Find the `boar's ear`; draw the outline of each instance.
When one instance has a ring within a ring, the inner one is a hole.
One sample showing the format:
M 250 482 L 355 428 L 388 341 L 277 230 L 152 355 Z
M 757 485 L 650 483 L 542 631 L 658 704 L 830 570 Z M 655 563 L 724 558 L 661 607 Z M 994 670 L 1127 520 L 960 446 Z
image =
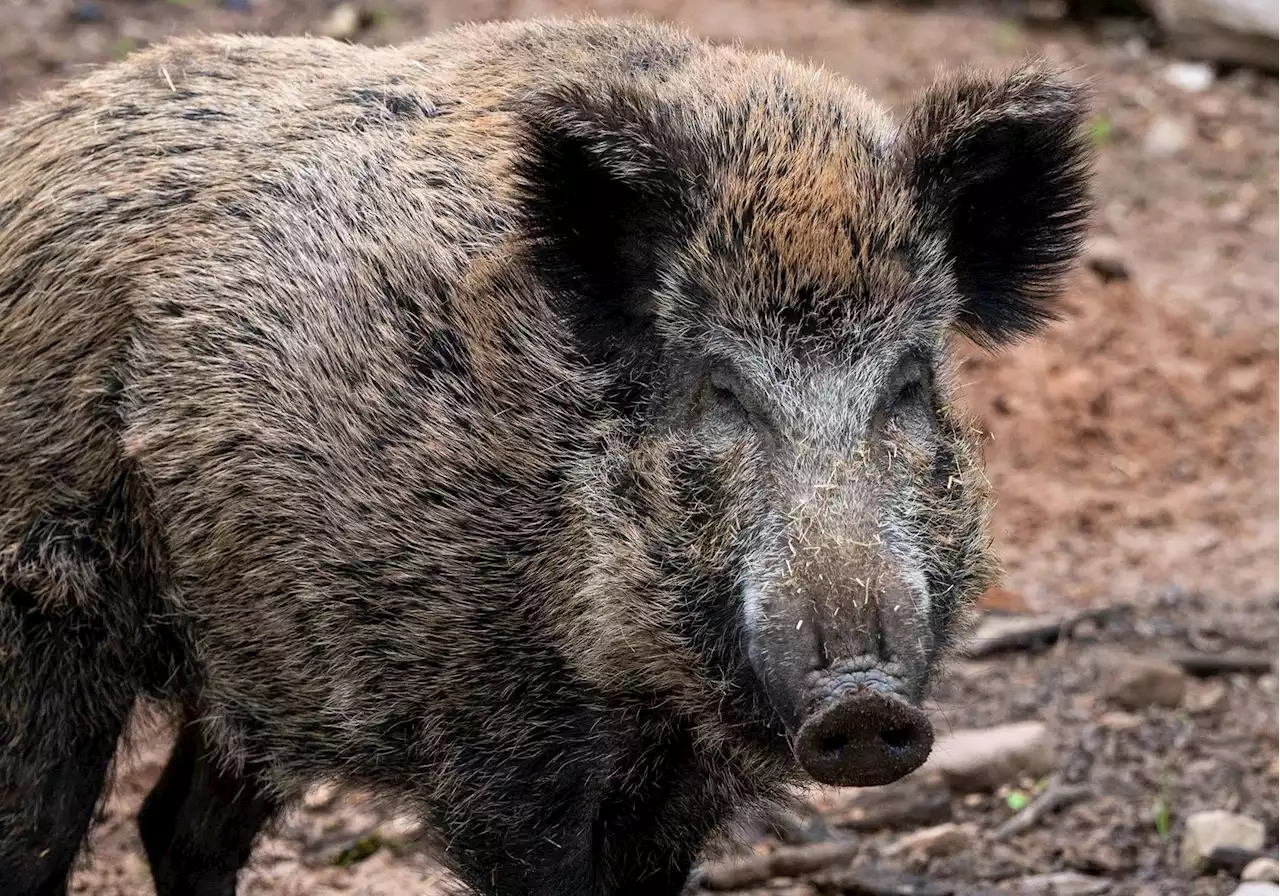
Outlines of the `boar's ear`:
M 928 90 L 908 115 L 903 132 L 909 179 L 924 216 L 943 229 L 963 301 L 956 327 L 977 342 L 991 348 L 1035 333 L 1057 316 L 1055 304 L 1065 274 L 1080 251 L 1090 209 L 1091 143 L 1080 127 L 1087 112 L 1088 89 L 1062 81 L 1040 65 L 1032 65 L 995 79 L 971 74 L 940 82 Z
M 663 261 L 677 243 L 688 218 L 690 172 L 659 99 L 640 95 L 638 88 L 560 85 L 545 88 L 519 102 L 516 112 L 524 129 L 515 164 L 523 208 L 522 224 L 533 265 L 562 302 L 582 346 L 593 360 L 607 361 L 657 347 L 653 340 L 654 301 Z

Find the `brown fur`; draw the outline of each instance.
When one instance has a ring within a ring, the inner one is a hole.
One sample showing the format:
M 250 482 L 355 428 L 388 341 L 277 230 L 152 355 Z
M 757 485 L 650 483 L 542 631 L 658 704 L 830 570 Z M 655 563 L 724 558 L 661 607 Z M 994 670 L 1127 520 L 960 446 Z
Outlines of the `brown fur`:
M 320 777 L 364 785 L 412 802 L 449 844 L 445 857 L 481 893 L 676 893 L 705 838 L 738 807 L 771 801 L 796 774 L 786 716 L 813 701 L 803 657 L 816 648 L 833 670 L 874 665 L 922 697 L 971 602 L 994 575 L 976 436 L 951 407 L 946 344 L 956 328 L 994 343 L 1038 328 L 1078 241 L 1085 201 L 1080 92 L 1041 70 L 943 81 L 899 124 L 849 84 L 781 57 L 707 45 L 665 26 L 581 21 L 470 26 L 399 48 L 371 49 L 302 38 L 200 37 L 151 48 L 7 113 L 0 135 L 0 803 L 0 883 L 21 894 L 66 875 L 124 718 L 139 695 L 168 700 L 192 724 L 142 824 L 161 893 L 182 892 L 211 860 L 190 808 L 207 799 L 243 829 L 217 880 L 229 887 L 260 823 Z M 901 408 L 884 397 L 898 368 L 923 379 Z M 706 379 L 725 358 L 736 366 L 728 386 Z M 743 603 L 749 589 L 764 595 L 753 617 Z

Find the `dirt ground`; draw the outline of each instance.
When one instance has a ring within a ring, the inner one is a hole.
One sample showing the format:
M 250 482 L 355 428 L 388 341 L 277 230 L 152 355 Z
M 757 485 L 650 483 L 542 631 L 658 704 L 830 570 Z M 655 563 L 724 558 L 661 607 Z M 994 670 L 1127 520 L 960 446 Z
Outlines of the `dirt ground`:
M 1120 621 L 1050 649 L 962 662 L 936 697 L 944 731 L 1034 719 L 1045 723 L 1056 750 L 1056 778 L 1088 794 L 1010 841 L 997 841 L 991 831 L 1013 813 L 1006 791 L 947 796 L 937 810 L 971 835 L 958 851 L 932 857 L 893 849 L 906 830 L 900 825 L 848 835 L 846 795 L 820 799 L 827 838 L 857 837 L 856 854 L 842 866 L 914 874 L 953 894 L 1040 892 L 1030 875 L 1069 871 L 1092 875 L 1115 894 L 1227 894 L 1235 887 L 1230 875 L 1193 877 L 1178 869 L 1177 846 L 1188 813 L 1222 807 L 1250 814 L 1266 825 L 1266 848 L 1275 850 L 1277 834 L 1277 688 L 1275 672 L 1192 680 L 1178 706 L 1143 706 L 1124 717 L 1107 704 L 1108 658 L 1116 653 L 1159 655 L 1188 646 L 1277 650 L 1277 323 L 1277 86 L 1275 78 L 1248 71 L 1221 72 L 1205 90 L 1189 90 L 1168 78 L 1174 61 L 1149 44 L 1136 24 L 1091 28 L 1002 18 L 1018 4 L 883 4 L 812 0 L 650 0 L 580 3 L 563 0 L 380 0 L 356 7 L 357 41 L 391 43 L 468 19 L 521 17 L 584 9 L 616 15 L 636 11 L 685 24 L 712 38 L 775 47 L 847 75 L 886 102 L 900 104 L 943 66 L 1013 64 L 1031 52 L 1067 64 L 1095 81 L 1100 203 L 1096 247 L 1071 282 L 1068 318 L 1044 340 L 993 358 L 971 353 L 967 395 L 989 433 L 988 472 L 1000 495 L 997 522 L 1008 587 L 989 602 L 994 612 L 1037 613 L 1124 601 L 1136 609 Z M 334 20 L 332 3 L 290 0 L 0 0 L 0 108 L 166 35 L 202 30 L 318 33 Z M 266 836 L 240 881 L 242 895 L 431 893 L 441 884 L 427 854 L 361 795 L 321 795 Z M 158 732 L 122 767 L 116 792 L 101 812 L 92 850 L 72 884 L 75 893 L 130 896 L 153 892 L 131 817 L 164 760 L 166 741 Z M 870 893 L 835 881 L 828 871 L 758 885 L 760 894 Z M 1120 265 L 1127 277 L 1101 276 Z

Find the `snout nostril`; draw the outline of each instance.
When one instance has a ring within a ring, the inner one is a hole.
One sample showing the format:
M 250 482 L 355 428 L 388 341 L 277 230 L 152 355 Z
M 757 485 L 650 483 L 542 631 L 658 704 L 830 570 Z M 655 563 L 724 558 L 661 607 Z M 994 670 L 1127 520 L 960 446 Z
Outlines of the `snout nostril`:
M 825 735 L 819 739 L 819 748 L 822 752 L 830 754 L 837 754 L 844 750 L 848 744 L 848 738 L 845 734 L 837 732 Z
M 843 694 L 818 707 L 800 728 L 794 748 L 799 761 L 816 780 L 828 784 L 866 786 L 890 783 L 917 768 L 927 759 L 933 744 L 933 729 L 924 713 L 895 694 L 865 693 Z
M 887 747 L 894 751 L 901 751 L 911 747 L 916 738 L 914 729 L 907 727 L 897 727 L 880 732 L 880 738 Z

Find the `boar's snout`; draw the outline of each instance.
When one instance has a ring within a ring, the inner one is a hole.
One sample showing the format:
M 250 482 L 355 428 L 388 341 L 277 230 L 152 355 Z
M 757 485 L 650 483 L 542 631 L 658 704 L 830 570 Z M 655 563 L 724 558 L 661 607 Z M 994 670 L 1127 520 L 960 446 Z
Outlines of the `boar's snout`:
M 925 714 L 879 680 L 873 685 L 864 674 L 840 676 L 831 681 L 828 696 L 815 703 L 800 727 L 794 745 L 796 758 L 809 775 L 822 784 L 845 786 L 872 786 L 888 784 L 901 778 L 923 764 L 932 749 L 934 736 L 931 724 Z

